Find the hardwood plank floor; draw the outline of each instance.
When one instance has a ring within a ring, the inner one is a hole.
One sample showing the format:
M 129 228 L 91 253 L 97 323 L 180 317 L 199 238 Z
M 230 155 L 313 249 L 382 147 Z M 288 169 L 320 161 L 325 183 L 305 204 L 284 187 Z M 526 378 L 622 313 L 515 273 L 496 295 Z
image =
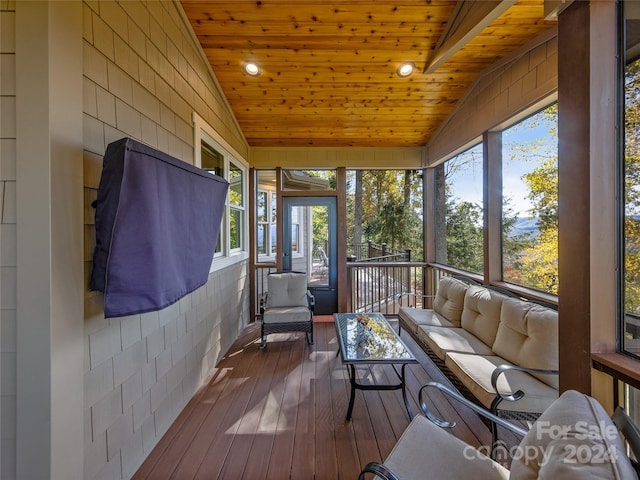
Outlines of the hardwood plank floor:
M 337 355 L 337 342 L 333 322 L 315 323 L 315 344 L 309 347 L 303 334 L 298 333 L 269 335 L 267 349 L 259 350 L 259 325 L 249 325 L 213 371 L 209 382 L 195 395 L 133 477 L 137 480 L 148 479 L 271 479 L 316 480 L 354 479 L 369 461 L 380 461 L 386 457 L 409 423 L 400 391 L 357 391 L 352 421 L 345 421 L 350 389 L 347 370 Z M 453 433 L 474 446 L 490 444 L 490 432 L 476 414 L 460 405 L 452 405 L 442 394 L 434 391 L 428 397 L 435 413 L 458 424 Z M 431 380 L 451 385 L 411 338 L 403 332 L 402 337 L 421 364 L 407 366 L 407 381 L 410 404 L 414 414 L 419 411 L 417 395 L 420 386 Z M 390 365 L 378 365 L 369 369 L 359 369 L 358 374 L 364 382 L 395 383 L 398 378 Z

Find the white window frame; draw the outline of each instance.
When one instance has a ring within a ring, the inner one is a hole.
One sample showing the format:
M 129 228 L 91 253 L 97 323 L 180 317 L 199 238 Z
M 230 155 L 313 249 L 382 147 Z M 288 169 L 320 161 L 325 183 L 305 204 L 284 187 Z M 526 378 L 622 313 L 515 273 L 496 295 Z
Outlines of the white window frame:
M 276 225 L 277 219 L 274 221 L 274 212 L 275 190 L 266 188 L 258 188 L 258 194 L 265 194 L 266 200 L 265 205 L 266 221 L 259 221 L 258 224 L 265 226 L 265 253 L 258 253 L 256 250 L 256 254 L 260 262 L 269 262 L 275 260 L 276 252 L 273 242 L 273 237 L 271 233 L 272 226 Z
M 248 232 L 247 225 L 248 225 L 246 204 L 247 202 L 247 182 L 248 178 L 246 166 L 239 162 L 236 157 L 231 156 L 227 158 L 225 155 L 225 168 L 228 163 L 228 170 L 226 170 L 227 180 L 230 181 L 231 171 L 231 162 L 238 169 L 241 171 L 242 183 L 242 205 L 231 204 L 229 192 L 227 203 L 227 210 L 229 222 L 229 227 L 227 239 L 229 247 L 229 254 L 233 254 L 240 253 L 244 251 L 248 251 L 247 246 L 247 237 L 246 233 Z M 231 248 L 231 233 L 230 224 L 231 212 L 240 212 L 241 218 L 240 247 Z
M 225 201 L 225 206 L 221 223 L 221 236 L 222 244 L 219 252 L 215 252 L 210 271 L 212 272 L 243 260 L 248 259 L 248 217 L 247 213 L 248 185 L 248 162 L 219 134 L 201 117 L 193 111 L 194 141 L 194 163 L 198 168 L 202 168 L 201 148 L 204 141 L 224 156 L 224 178 L 229 182 L 231 162 L 242 171 L 242 192 L 243 206 L 231 206 L 228 192 Z M 230 218 L 232 209 L 241 212 L 242 220 L 241 242 L 242 246 L 238 248 L 230 249 Z
M 266 253 L 258 253 L 256 246 L 256 254 L 260 262 L 269 262 L 275 260 L 276 252 L 276 247 L 274 247 L 274 239 L 271 230 L 273 226 L 277 225 L 277 219 L 273 219 L 275 210 L 274 205 L 276 201 L 275 190 L 263 187 L 258 189 L 258 195 L 264 194 L 266 198 L 265 206 L 266 212 L 266 221 L 256 220 L 257 224 L 265 226 L 265 245 Z M 296 249 L 292 251 L 292 255 L 297 258 L 304 257 L 304 247 L 307 242 L 305 234 L 311 231 L 309 217 L 306 207 L 296 206 L 297 212 L 297 219 L 298 233 Z

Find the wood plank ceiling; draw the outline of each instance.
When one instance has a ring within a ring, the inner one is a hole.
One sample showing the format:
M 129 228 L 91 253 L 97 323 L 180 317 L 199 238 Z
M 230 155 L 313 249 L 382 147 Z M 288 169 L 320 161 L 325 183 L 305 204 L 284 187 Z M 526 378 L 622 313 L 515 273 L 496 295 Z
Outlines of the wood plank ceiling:
M 250 146 L 424 146 L 482 70 L 554 25 L 553 21 L 544 21 L 544 0 L 497 1 L 399 0 L 395 1 L 357 0 L 181 0 L 185 12 L 201 44 L 222 89 Z M 408 78 L 400 78 L 395 71 L 404 62 L 412 62 L 417 70 Z M 245 62 L 255 62 L 261 69 L 260 76 L 252 77 L 243 72 Z

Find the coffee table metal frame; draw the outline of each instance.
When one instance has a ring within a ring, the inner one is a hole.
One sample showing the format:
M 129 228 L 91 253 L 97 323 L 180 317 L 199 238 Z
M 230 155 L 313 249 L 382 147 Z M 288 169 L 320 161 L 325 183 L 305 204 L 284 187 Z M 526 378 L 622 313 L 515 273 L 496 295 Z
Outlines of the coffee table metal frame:
M 408 364 L 414 364 L 418 362 L 406 345 L 391 326 L 386 318 L 380 313 L 367 313 L 368 321 L 366 325 L 358 321 L 358 317 L 363 314 L 347 313 L 335 313 L 334 320 L 339 346 L 338 352 L 341 356 L 342 362 L 350 368 L 348 369 L 351 388 L 349 403 L 346 420 L 350 421 L 353 410 L 356 390 L 401 390 L 406 410 L 410 420 L 413 416 L 406 393 L 406 382 L 405 369 Z M 362 364 L 366 365 L 383 364 L 390 364 L 401 382 L 395 384 L 364 384 L 358 383 L 356 373 L 356 366 Z M 401 365 L 400 373 L 395 365 Z

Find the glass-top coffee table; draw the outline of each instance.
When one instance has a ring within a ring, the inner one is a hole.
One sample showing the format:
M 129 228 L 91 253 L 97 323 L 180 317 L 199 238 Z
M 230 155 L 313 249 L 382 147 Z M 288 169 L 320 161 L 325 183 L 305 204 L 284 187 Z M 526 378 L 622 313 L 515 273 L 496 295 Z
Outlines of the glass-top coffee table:
M 382 314 L 378 313 L 361 314 L 349 313 L 336 313 L 334 317 L 336 330 L 339 343 L 339 350 L 343 363 L 349 366 L 349 373 L 351 390 L 348 410 L 346 420 L 350 421 L 354 404 L 356 390 L 394 390 L 401 389 L 406 409 L 410 420 L 413 416 L 406 396 L 405 375 L 406 364 L 416 364 L 417 360 Z M 391 364 L 400 381 L 398 384 L 358 384 L 355 367 L 360 364 Z M 400 373 L 395 365 L 401 365 Z

